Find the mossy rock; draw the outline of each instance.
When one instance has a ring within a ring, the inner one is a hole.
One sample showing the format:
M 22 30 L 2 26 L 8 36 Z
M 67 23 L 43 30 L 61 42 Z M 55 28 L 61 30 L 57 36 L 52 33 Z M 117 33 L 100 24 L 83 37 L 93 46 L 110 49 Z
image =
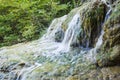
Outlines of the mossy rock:
M 106 42 L 107 44 L 103 45 L 107 47 L 105 48 L 109 48 L 114 46 L 120 44 L 120 3 L 118 3 L 117 5 L 116 3 L 115 9 L 114 7 L 111 15 L 107 22 L 105 24 L 104 29 L 105 33 L 103 39 L 105 44 Z
M 86 46 L 85 42 L 86 43 L 89 42 L 88 47 L 94 47 L 97 40 L 100 34 L 102 27 L 102 25 L 101 25 L 104 21 L 104 20 L 106 13 L 106 5 L 105 4 L 100 2 L 95 2 L 97 3 L 93 3 L 93 5 L 89 7 L 89 9 L 84 13 L 83 18 L 82 26 L 83 30 L 80 34 L 78 38 L 79 38 L 80 44 L 82 44 L 85 48 Z
M 111 66 L 120 65 L 120 49 L 119 51 L 120 45 L 120 3 L 116 3 L 115 7 L 112 9 L 112 12 L 108 19 L 105 23 L 103 28 L 104 28 L 103 43 L 102 48 L 101 46 L 100 52 L 101 53 L 97 54 L 97 61 L 98 59 L 97 64 L 101 67 L 106 67 Z

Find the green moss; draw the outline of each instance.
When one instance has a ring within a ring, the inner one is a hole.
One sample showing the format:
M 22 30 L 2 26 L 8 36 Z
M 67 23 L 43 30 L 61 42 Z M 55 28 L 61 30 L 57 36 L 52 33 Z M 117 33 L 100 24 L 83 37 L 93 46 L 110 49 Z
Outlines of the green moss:
M 78 38 L 81 45 L 82 44 L 84 47 L 86 45 L 85 42 L 86 44 L 89 39 L 89 47 L 94 47 L 97 39 L 101 30 L 101 25 L 104 21 L 104 20 L 106 13 L 106 8 L 105 4 L 101 3 L 97 3 L 97 6 L 95 3 L 91 6 L 89 6 L 89 8 L 84 12 L 82 16 L 83 16 L 82 21 L 82 26 L 81 24 L 82 28 L 82 31 L 79 36 Z
M 120 27 L 119 25 L 120 21 L 120 3 L 117 3 L 113 9 L 111 14 L 109 18 L 105 24 L 104 28 L 105 34 L 104 33 L 104 38 L 105 42 L 104 40 L 105 45 L 104 45 L 106 49 L 107 51 L 107 49 L 112 47 L 116 45 L 119 45 L 120 43 L 120 29 L 119 31 Z
M 69 9 L 67 4 L 62 3 L 62 4 L 57 1 L 46 0 L 42 1 L 41 0 L 27 1 L 21 1 L 11 0 L 13 1 L 5 0 L 7 1 L 0 0 L 0 47 L 5 46 L 7 46 L 22 42 L 29 41 L 37 39 L 43 35 L 43 33 L 45 30 L 49 25 L 52 19 L 56 18 L 54 17 L 59 17 L 64 15 L 69 12 L 70 9 Z
M 84 13 L 85 13 L 88 8 L 86 7 L 90 6 L 91 2 L 87 2 L 85 3 L 81 6 L 79 7 L 74 9 L 69 13 L 67 18 L 63 24 L 62 27 L 64 31 L 66 30 L 70 21 L 71 21 L 75 14 L 77 14 L 79 12 L 81 17 L 80 17 L 81 19 Z

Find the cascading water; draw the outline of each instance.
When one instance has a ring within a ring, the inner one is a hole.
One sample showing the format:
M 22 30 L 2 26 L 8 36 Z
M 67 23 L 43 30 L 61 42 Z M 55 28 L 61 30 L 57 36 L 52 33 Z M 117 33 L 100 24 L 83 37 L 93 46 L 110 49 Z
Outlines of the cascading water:
M 94 63 L 96 60 L 96 55 L 97 51 L 101 46 L 103 42 L 103 38 L 104 32 L 102 28 L 101 33 L 98 39 L 94 48 L 88 50 L 84 50 L 81 48 L 79 48 L 78 52 L 75 52 L 75 56 L 70 54 L 67 54 L 68 52 L 72 52 L 71 45 L 77 42 L 77 37 L 82 29 L 81 23 L 82 24 L 80 12 L 78 11 L 67 24 L 67 28 L 63 35 L 61 35 L 63 38 L 64 39 L 60 42 L 56 42 L 55 40 L 55 36 L 56 32 L 61 31 L 62 29 L 62 25 L 65 21 L 67 19 L 68 15 L 66 15 L 60 18 L 56 19 L 53 20 L 49 28 L 48 29 L 46 34 L 40 39 L 36 41 L 31 43 L 24 46 L 22 46 L 23 51 L 22 52 L 21 50 L 21 47 L 18 47 L 14 49 L 10 49 L 10 50 L 15 52 L 17 50 L 21 51 L 20 54 L 21 53 L 32 52 L 35 54 L 32 54 L 34 57 L 35 58 L 39 56 L 43 56 L 49 58 L 50 58 L 50 62 L 54 61 L 53 62 L 57 61 L 59 62 L 55 64 L 61 64 L 61 65 L 65 64 L 70 64 L 74 66 L 75 65 L 78 63 L 80 63 L 79 61 L 82 54 L 82 59 L 86 59 L 86 58 L 92 62 Z M 16 80 L 28 80 L 29 75 L 37 69 L 42 67 L 45 63 L 44 62 L 40 63 L 37 61 L 35 61 L 33 65 L 32 63 L 29 67 L 23 67 L 18 71 L 16 72 L 17 76 L 18 77 L 14 79 Z M 105 21 L 104 22 L 106 22 L 109 17 L 109 16 L 111 12 L 111 6 L 107 4 L 105 0 L 101 0 L 110 8 L 108 11 L 105 17 Z M 4 55 L 3 54 L 8 51 L 5 49 L 3 49 L 0 53 L 0 54 Z M 72 71 L 74 71 L 74 69 L 73 68 L 69 68 L 68 73 L 69 71 L 72 75 Z M 89 45 L 89 39 L 87 43 L 86 44 L 87 49 Z M 64 62 L 66 61 L 63 61 L 67 59 L 68 58 L 68 63 Z M 44 76 L 43 75 L 40 79 L 44 80 Z M 64 60 L 62 61 L 62 57 L 65 57 Z M 54 73 L 57 69 L 56 69 L 52 72 Z M 78 61 L 75 62 L 76 59 L 78 59 Z M 67 57 L 66 58 L 66 54 L 67 56 L 69 55 L 69 57 Z M 105 24 L 103 22 L 103 25 L 102 26 Z M 2 78 L 3 80 L 5 79 L 3 78 Z M 61 79 L 64 80 L 66 79 Z M 62 56 L 61 54 L 62 52 Z M 85 60 L 81 60 L 83 61 Z M 49 75 L 51 75 L 50 73 Z M 8 79 L 10 80 L 10 78 Z M 57 56 L 59 57 L 56 57 Z
M 42 66 L 41 64 L 38 63 L 35 63 L 36 64 L 28 68 L 23 68 L 19 74 L 16 80 L 26 80 L 28 74 L 29 75 L 29 73 L 36 69 L 36 68 L 38 68 Z M 23 73 L 24 75 L 22 75 Z M 21 75 L 22 75 L 22 76 Z
M 63 16 L 64 17 L 54 19 L 48 29 L 46 34 L 44 34 L 42 38 L 41 37 L 40 41 L 42 44 L 41 40 L 47 40 L 45 39 L 49 40 L 53 40 L 54 42 L 55 34 L 55 33 L 61 29 L 62 24 L 65 20 L 67 17 L 67 15 Z
M 106 0 L 102 0 L 106 5 L 109 9 L 106 14 L 104 22 L 102 26 L 101 34 L 98 39 L 96 43 L 95 47 L 88 52 L 90 54 L 86 56 L 88 57 L 87 58 L 93 62 L 96 62 L 96 55 L 97 51 L 101 46 L 103 42 L 103 38 L 104 32 L 103 28 L 104 24 L 108 19 L 111 13 L 112 9 L 111 5 L 109 4 L 107 4 Z
M 77 40 L 76 39 L 76 38 L 80 30 L 80 24 L 81 20 L 80 22 L 80 16 L 78 12 L 76 15 L 75 13 L 75 16 L 73 18 L 69 24 L 68 22 L 68 27 L 65 33 L 65 36 L 62 42 L 57 50 L 58 53 L 60 51 L 67 52 L 70 50 L 70 45 Z
M 56 23 L 56 19 L 55 21 L 54 19 L 48 30 L 46 34 L 41 38 L 39 43 L 41 47 L 42 45 L 44 46 L 47 42 L 47 46 L 51 46 L 50 47 L 46 47 L 46 46 L 39 49 L 39 52 L 40 50 L 43 56 L 51 57 L 55 55 L 55 54 L 59 55 L 58 53 L 64 52 L 68 52 L 70 49 L 70 45 L 77 40 L 76 39 L 76 38 L 80 30 L 80 16 L 78 12 L 77 15 L 76 13 L 69 24 L 68 22 L 68 27 L 65 33 L 65 35 L 63 41 L 60 43 L 58 43 L 54 41 L 54 37 L 55 33 L 59 30 L 63 22 L 66 18 L 67 16 L 62 17 L 60 20 L 57 21 L 62 21 L 58 24 L 54 24 Z M 28 68 L 26 68 L 22 70 L 21 71 L 18 76 L 17 79 L 18 80 L 26 80 L 27 75 L 35 69 L 41 66 L 42 65 L 38 66 L 34 65 Z

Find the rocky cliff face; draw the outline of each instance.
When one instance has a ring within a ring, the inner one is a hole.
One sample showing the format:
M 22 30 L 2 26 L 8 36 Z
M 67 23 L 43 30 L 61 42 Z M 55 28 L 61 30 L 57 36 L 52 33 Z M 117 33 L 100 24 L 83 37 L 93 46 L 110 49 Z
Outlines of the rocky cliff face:
M 119 47 L 120 49 L 119 45 L 120 47 L 120 42 L 119 38 L 120 40 L 120 34 L 119 36 L 120 31 L 120 27 L 119 22 L 120 24 L 120 20 L 119 17 L 120 19 L 120 14 L 118 13 L 120 13 L 119 9 L 120 5 L 119 0 L 116 0 L 112 5 L 112 10 L 111 14 L 109 18 L 106 22 L 104 26 L 104 30 L 105 32 L 103 38 L 103 42 L 104 42 L 101 48 L 101 52 L 100 55 L 103 55 L 105 57 L 102 62 L 102 59 L 101 59 L 100 63 L 103 62 L 104 63 L 99 65 L 105 66 L 109 66 L 120 65 L 119 60 L 120 62 L 120 52 Z
M 120 78 L 120 0 L 100 0 L 102 1 L 96 0 L 92 0 L 84 2 L 80 7 L 79 7 L 72 10 L 69 14 L 64 16 L 60 18 L 54 19 L 51 24 L 45 35 L 40 39 L 32 42 L 19 44 L 8 47 L 4 47 L 0 49 L 0 80 L 119 80 Z

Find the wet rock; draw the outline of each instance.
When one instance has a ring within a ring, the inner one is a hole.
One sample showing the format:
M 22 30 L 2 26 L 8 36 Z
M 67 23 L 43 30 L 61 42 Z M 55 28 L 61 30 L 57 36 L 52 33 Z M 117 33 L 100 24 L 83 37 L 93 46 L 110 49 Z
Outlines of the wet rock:
M 67 80 L 82 80 L 78 78 L 78 75 L 74 75 L 76 76 L 71 76 L 66 79 Z
M 100 57 L 98 61 L 98 65 L 103 67 L 108 66 L 106 67 L 111 66 L 120 65 L 120 3 L 117 3 L 115 7 L 114 9 L 113 7 L 113 11 L 112 13 L 107 21 L 104 26 L 104 33 L 105 31 L 103 38 L 103 46 L 101 48 L 100 54 L 97 55 Z
M 103 42 L 108 44 L 104 45 L 104 47 L 105 45 L 107 49 L 108 48 L 112 47 L 116 45 L 119 45 L 120 43 L 120 3 L 117 3 L 114 9 L 113 10 L 113 11 L 109 19 L 108 20 L 105 24 L 104 30 L 105 32 L 103 40 L 105 41 Z
M 27 74 L 26 79 L 27 80 L 41 80 L 39 79 L 48 80 L 53 80 L 51 79 L 58 80 L 119 80 L 120 78 L 120 65 L 119 67 L 120 61 L 120 25 L 120 20 L 119 5 L 115 5 L 115 10 L 114 8 L 112 14 L 108 20 L 105 24 L 104 29 L 105 32 L 103 40 L 104 42 L 100 50 L 98 50 L 98 57 L 99 57 L 96 63 L 96 66 L 95 64 L 91 64 L 89 60 L 88 62 L 85 57 L 87 56 L 87 52 L 88 50 L 80 48 L 77 46 L 81 45 L 86 48 L 87 47 L 94 47 L 94 46 L 100 35 L 101 29 L 101 25 L 104 21 L 105 16 L 106 12 L 106 5 L 98 0 L 95 3 L 91 2 L 84 3 L 82 6 L 71 11 L 68 17 L 62 25 L 62 30 L 57 31 L 55 34 L 55 41 L 58 42 L 62 42 L 64 33 L 66 30 L 68 26 L 68 24 L 76 13 L 80 11 L 81 20 L 82 20 L 81 24 L 82 29 L 77 36 L 78 36 L 78 41 L 73 42 L 71 45 L 73 47 L 70 52 L 60 54 L 60 56 L 56 56 L 51 60 L 50 61 L 51 57 L 44 57 L 41 55 L 42 57 L 39 56 L 38 58 L 33 57 L 33 54 L 39 55 L 39 53 L 43 53 L 41 51 L 38 53 L 36 51 L 31 55 L 32 50 L 38 50 L 42 48 L 43 47 L 44 48 L 44 45 L 40 46 L 38 44 L 39 41 L 36 43 L 33 42 L 34 46 L 31 44 L 25 46 L 17 45 L 22 47 L 18 48 L 14 47 L 11 48 L 14 50 L 10 51 L 9 48 L 7 52 L 8 55 L 3 54 L 5 55 L 3 56 L 7 56 L 8 60 L 9 61 L 5 60 L 4 65 L 0 63 L 0 66 L 2 66 L 0 70 L 0 79 L 3 78 L 4 74 L 6 75 L 4 79 L 8 80 L 9 75 L 7 74 L 12 71 L 14 72 L 10 74 L 10 79 L 12 80 L 16 80 L 16 78 L 19 74 L 22 69 L 23 71 L 23 67 L 26 68 L 24 73 L 20 74 L 22 77 L 25 73 Z M 39 66 L 39 67 L 34 64 L 31 65 L 34 67 L 30 68 L 32 66 L 30 65 L 26 65 L 26 62 L 33 63 L 30 61 L 42 63 L 42 66 Z M 46 48 L 42 50 L 47 52 Z M 8 53 L 12 52 L 9 55 Z M 47 47 L 49 46 L 45 46 L 45 48 Z M 18 51 L 20 51 L 19 53 L 18 55 Z M 52 30 L 55 28 L 51 29 Z M 84 53 L 79 53 L 82 52 Z M 92 58 L 94 57 L 89 57 Z M 30 72 L 28 71 L 31 70 Z
M 101 25 L 104 21 L 104 20 L 106 13 L 106 8 L 107 6 L 105 4 L 98 1 L 98 2 L 93 3 L 93 5 L 89 7 L 89 9 L 84 13 L 83 18 L 82 27 L 83 29 L 78 38 L 79 38 L 79 41 L 82 46 L 83 44 L 83 47 L 94 47 L 95 46 L 95 42 L 96 43 L 101 31 L 102 25 Z
M 23 67 L 23 65 L 24 67 L 26 63 L 22 62 L 23 63 L 19 63 L 19 66 Z
M 106 51 L 104 51 L 98 54 L 97 57 L 98 61 L 97 62 L 99 67 L 106 67 L 111 66 L 120 65 L 120 46 L 116 46 Z M 108 51 L 108 52 L 107 53 L 107 51 Z
M 64 37 L 64 31 L 62 30 L 60 30 L 56 32 L 55 35 L 55 41 L 58 42 L 62 42 L 62 41 Z
M 1 73 L 0 74 L 0 80 L 3 80 L 1 79 L 5 76 Z

